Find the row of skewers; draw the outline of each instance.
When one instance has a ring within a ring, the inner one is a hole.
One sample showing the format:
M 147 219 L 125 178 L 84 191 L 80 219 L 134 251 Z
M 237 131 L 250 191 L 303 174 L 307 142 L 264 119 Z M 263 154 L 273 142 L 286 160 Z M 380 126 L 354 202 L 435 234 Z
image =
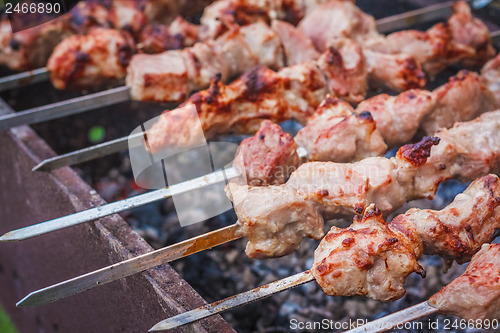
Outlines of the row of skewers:
M 201 122 L 205 135 L 209 138 L 222 133 L 255 131 L 261 125 L 257 135 L 242 143 L 235 163 L 252 185 L 270 185 L 264 187 L 230 184 L 227 189 L 239 219 L 235 226 L 226 228 L 215 237 L 200 237 L 161 251 L 170 255 L 160 259 L 165 262 L 244 235 L 248 237 L 247 255 L 258 258 L 286 255 L 297 248 L 303 236 L 319 239 L 323 237 L 323 219 L 364 213 L 363 219 L 359 219 L 347 230 L 332 229 L 324 238 L 315 255 L 315 264 L 309 273 L 294 278 L 305 283 L 314 277 L 329 294 L 363 294 L 386 300 L 398 298 L 405 292 L 400 283 L 412 271 L 423 273 L 416 260 L 423 253 L 439 253 L 448 259 L 467 260 L 485 243 L 491 240 L 498 225 L 493 213 L 499 200 L 495 192 L 498 179 L 491 175 L 475 181 L 456 204 L 438 213 L 427 212 L 441 229 L 451 231 L 444 218 L 464 215 L 461 226 L 454 225 L 453 233 L 426 233 L 417 212 L 385 224 L 380 212 L 390 212 L 409 200 L 419 197 L 433 197 L 440 183 L 452 177 L 470 181 L 489 172 L 497 172 L 498 149 L 495 140 L 500 118 L 499 112 L 490 112 L 471 122 L 456 125 L 416 144 L 403 146 L 392 160 L 381 157 L 387 149 L 408 142 L 420 127 L 431 136 L 437 129 L 451 127 L 455 121 L 469 121 L 482 113 L 499 108 L 498 86 L 499 58 L 493 59 L 484 67 L 481 75 L 462 71 L 446 85 L 431 92 L 419 89 L 410 90 L 394 97 L 382 95 L 363 102 L 355 109 L 337 97 L 356 103 L 363 100 L 368 78 L 403 90 L 424 85 L 422 68 L 432 75 L 450 63 L 460 62 L 480 64 L 492 56 L 487 30 L 471 16 L 465 4 L 459 3 L 448 26 L 435 26 L 426 35 L 398 33 L 385 39 L 374 30 L 374 20 L 361 13 L 349 2 L 332 1 L 311 14 L 311 22 L 319 22 L 324 11 L 333 16 L 338 7 L 358 15 L 358 21 L 351 16 L 348 22 L 366 22 L 365 31 L 359 31 L 360 23 L 339 33 L 333 29 L 314 30 L 305 17 L 299 36 L 292 26 L 282 25 L 282 31 L 297 36 L 324 52 L 321 56 L 310 48 L 294 62 L 290 62 L 284 40 L 276 43 L 286 55 L 286 62 L 270 64 L 275 68 L 292 65 L 276 72 L 263 67 L 252 70 L 228 86 L 221 82 L 241 72 L 221 73 L 224 68 L 198 67 L 197 71 L 209 70 L 204 76 L 189 76 L 192 72 L 187 68 L 177 76 L 157 72 L 160 64 L 185 57 L 193 50 L 164 54 L 153 59 L 149 68 L 143 65 L 157 56 L 137 55 L 137 67 L 128 66 L 132 95 L 139 99 L 173 100 L 185 98 L 189 92 L 210 85 L 209 89 L 194 95 L 178 109 L 163 114 L 158 122 L 147 133 L 150 152 L 158 152 L 173 145 L 188 146 L 197 135 L 190 132 L 192 118 L 181 116 L 195 114 Z M 426 50 L 420 40 L 426 40 L 430 49 L 444 40 L 452 41 L 438 52 L 410 54 L 419 60 L 402 63 L 413 75 L 379 75 L 390 57 L 379 51 L 384 48 L 395 50 L 408 46 L 408 52 Z M 295 119 L 307 124 L 294 140 L 275 125 L 262 118 L 277 121 Z M 62 291 L 56 287 L 27 297 L 20 305 L 34 305 L 57 299 L 54 295 Z M 350 251 L 363 258 L 336 269 L 335 248 Z M 471 270 L 485 260 L 499 266 L 494 246 L 486 247 L 471 265 Z M 311 161 L 359 162 L 349 164 L 312 162 L 297 166 L 303 161 L 296 152 L 299 145 L 306 149 L 305 157 Z M 498 316 L 498 308 L 480 306 L 476 317 Z M 359 279 L 358 289 L 346 291 L 342 279 Z M 484 218 L 471 226 L 471 215 L 484 208 Z M 457 289 L 451 287 L 436 298 L 458 297 Z M 173 137 L 167 133 L 173 128 L 185 130 L 187 134 Z M 110 269 L 104 269 L 87 275 L 88 282 Z M 202 247 L 178 250 L 206 239 Z M 461 316 L 462 312 L 439 305 L 441 309 Z M 121 267 L 124 274 L 130 274 L 125 263 L 112 268 Z M 402 262 L 408 263 L 401 272 L 397 266 Z M 142 269 L 159 265 L 150 261 Z M 379 252 L 372 252 L 373 244 L 379 246 Z M 163 98 L 166 91 L 175 97 Z M 381 265 L 381 253 L 387 265 Z M 495 196 L 485 202 L 485 195 Z M 483 286 L 484 281 L 469 287 Z M 259 55 L 259 64 L 266 57 Z M 388 84 L 388 77 L 397 79 Z M 167 328 L 161 324 L 154 329 Z

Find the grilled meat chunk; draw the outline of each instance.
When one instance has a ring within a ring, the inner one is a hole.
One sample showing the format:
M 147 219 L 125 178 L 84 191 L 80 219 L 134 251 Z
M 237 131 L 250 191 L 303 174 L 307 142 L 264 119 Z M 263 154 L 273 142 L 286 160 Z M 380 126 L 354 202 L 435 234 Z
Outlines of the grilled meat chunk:
M 423 270 L 418 263 L 417 258 L 413 250 L 412 243 L 385 223 L 381 212 L 373 205 L 367 209 L 362 219 L 356 218 L 349 228 L 343 229 L 333 226 L 323 239 L 314 253 L 314 263 L 310 272 L 327 295 L 340 295 L 344 296 L 365 295 L 374 299 L 384 301 L 391 301 L 401 298 L 405 292 L 404 283 L 407 276 L 414 271 L 423 274 Z
M 302 200 L 298 194 L 284 186 L 273 187 L 271 191 L 265 191 L 267 187 L 257 187 L 239 186 L 231 182 L 227 187 L 227 192 L 234 204 L 234 208 L 239 217 L 238 224 L 240 225 L 242 234 L 248 238 L 248 242 L 245 252 L 250 258 L 259 258 L 280 257 L 291 253 L 299 247 L 303 237 L 309 237 L 315 239 L 321 239 L 324 234 L 324 222 L 321 216 L 310 202 Z M 258 200 L 259 204 L 255 204 Z
M 288 176 L 297 168 L 301 161 L 297 153 L 297 145 L 291 136 L 282 130 L 281 127 L 268 120 L 264 120 L 261 124 L 260 128 L 255 135 L 250 138 L 243 140 L 234 161 L 234 165 L 244 176 L 247 184 L 254 186 L 275 185 L 284 183 Z
M 362 46 L 367 65 L 368 74 L 372 82 L 399 91 L 415 88 L 423 88 L 426 82 L 425 76 L 421 69 L 420 64 L 411 54 L 384 54 L 374 50 L 370 50 L 370 45 L 385 38 L 377 32 L 375 20 L 372 16 L 363 12 L 350 1 L 330 1 L 319 6 L 303 19 L 299 25 L 299 30 L 311 39 L 315 47 L 320 51 L 324 51 L 328 46 L 335 45 L 339 40 L 348 39 L 354 40 Z
M 292 25 L 282 21 L 276 20 L 272 22 L 272 28 L 278 35 L 281 41 L 285 53 L 287 66 L 291 66 L 305 62 L 313 61 L 319 58 L 320 54 L 314 47 L 310 39 L 303 34 Z
M 462 193 L 456 196 L 453 202 L 440 211 L 413 208 L 393 219 L 390 224 L 395 228 L 410 236 L 418 233 L 423 245 L 423 251 L 427 254 L 438 254 L 446 259 L 455 260 L 460 263 L 468 262 L 474 254 L 479 251 L 482 245 L 493 240 L 496 230 L 500 230 L 500 179 L 494 175 L 487 175 L 476 180 Z
M 493 59 L 492 59 L 485 64 L 481 71 L 481 78 L 483 82 L 486 86 L 491 95 L 489 96 L 492 104 L 493 104 L 497 107 L 500 107 L 500 54 Z
M 98 86 L 119 79 L 123 79 L 126 74 L 126 69 L 135 50 L 134 42 L 130 34 L 124 31 L 110 29 L 92 28 L 87 35 L 74 35 L 67 38 L 56 47 L 48 62 L 47 67 L 51 73 L 51 79 L 55 87 L 59 89 L 75 88 L 93 86 Z
M 487 319 L 491 320 L 500 318 L 500 244 L 485 244 L 477 254 L 473 257 L 464 274 L 459 277 L 443 288 L 429 299 L 428 303 L 437 308 L 442 312 L 454 315 L 466 319 L 482 320 Z
M 448 83 L 434 90 L 433 95 L 435 103 L 433 110 L 426 115 L 421 124 L 421 128 L 428 134 L 434 133 L 441 128 L 451 128 L 456 121 L 468 121 L 477 117 L 481 114 L 499 107 L 500 105 L 496 106 L 491 103 L 488 97 L 489 91 L 481 81 L 480 77 L 475 73 L 464 71 L 460 71 L 457 75 L 450 78 Z
M 471 66 L 480 66 L 496 54 L 492 46 L 488 29 L 481 21 L 472 17 L 469 6 L 464 2 L 459 1 L 452 6 L 454 12 L 446 24 L 442 23 L 437 24 L 425 32 L 413 30 L 408 30 L 392 33 L 383 41 L 379 41 L 370 49 L 385 53 L 402 53 L 414 55 L 422 65 L 425 72 L 432 76 L 454 63 L 460 63 Z
M 383 155 L 387 149 L 386 145 L 380 131 L 376 131 L 376 126 L 374 120 L 369 112 L 356 113 L 352 107 L 347 103 L 338 99 L 327 97 L 324 102 L 320 105 L 316 111 L 309 119 L 307 125 L 300 130 L 296 136 L 295 140 L 299 146 L 304 147 L 307 151 L 307 159 L 310 161 L 324 161 L 347 162 L 359 160 L 366 157 Z
M 130 32 L 133 36 L 137 36 L 141 31 L 147 23 L 147 19 L 145 15 L 141 10 L 141 6 L 140 1 L 120 0 L 112 0 L 111 2 L 109 14 L 109 19 L 112 23 L 112 26 L 116 29 L 122 29 Z
M 32 28 L 13 33 L 11 29 L 10 23 L 6 16 L 0 20 L 0 63 L 16 71 L 24 71 L 45 66 L 55 46 L 65 37 L 75 33 L 86 33 L 90 27 L 94 26 L 109 27 L 108 16 L 108 12 L 106 8 L 94 2 L 79 2 L 70 12 L 59 17 L 53 20 Z
M 435 135 L 441 139 L 440 144 L 432 148 L 431 155 L 425 165 L 419 171 L 419 181 L 415 183 L 416 191 L 426 197 L 433 198 L 439 184 L 445 180 L 453 178 L 466 182 L 471 181 L 490 172 L 496 174 L 500 173 L 500 110 L 486 113 L 478 118 L 468 122 L 456 123 L 452 128 L 439 130 Z
M 381 94 L 368 99 L 359 104 L 356 111 L 360 113 L 365 112 L 370 112 L 376 124 L 377 131 L 389 147 L 393 147 L 409 141 L 413 138 L 417 130 L 422 119 L 428 114 L 432 112 L 435 102 L 432 92 L 418 89 L 412 89 L 404 92 L 396 96 L 390 96 L 386 94 Z

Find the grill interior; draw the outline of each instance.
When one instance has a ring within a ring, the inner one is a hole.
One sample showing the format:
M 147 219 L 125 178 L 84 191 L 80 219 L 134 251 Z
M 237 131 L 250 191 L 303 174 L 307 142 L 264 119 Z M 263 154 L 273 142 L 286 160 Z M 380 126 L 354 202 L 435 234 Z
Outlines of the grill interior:
M 407 294 L 401 299 L 392 303 L 377 302 L 363 297 L 331 297 L 324 295 L 317 284 L 310 283 L 224 314 L 224 318 L 237 332 L 288 332 L 291 318 L 301 321 L 320 321 L 325 318 L 341 322 L 362 318 L 372 320 L 425 300 L 464 271 L 466 265 L 454 264 L 446 274 L 442 273 L 443 263 L 438 257 L 424 256 L 420 262 L 427 272 L 426 280 L 412 274 L 407 280 Z M 212 302 L 307 269 L 312 266 L 312 254 L 319 242 L 305 238 L 299 251 L 283 258 L 265 260 L 251 260 L 244 253 L 245 240 L 239 240 L 175 261 L 171 265 L 206 301 Z M 137 102 L 127 102 L 35 125 L 33 129 L 58 155 L 101 142 L 128 135 L 135 127 L 156 116 L 163 110 L 174 106 Z M 179 225 L 171 198 L 120 214 L 136 232 L 154 248 L 159 248 L 233 223 L 236 219 L 234 212 L 228 212 L 205 222 L 182 228 Z M 109 202 L 138 194 L 143 191 L 135 186 L 127 151 L 78 165 L 72 168 L 90 187 L 81 190 L 86 191 L 92 187 L 104 199 Z M 59 101 L 80 95 L 80 93 L 54 90 L 49 81 L 1 93 L 0 97 L 16 110 L 22 110 Z M 400 13 L 427 5 L 433 4 L 438 1 L 411 0 L 358 0 L 357 4 L 362 10 L 379 18 Z M 467 186 L 451 181 L 440 187 L 436 200 L 412 202 L 395 213 L 403 212 L 409 207 L 433 208 L 438 209 L 447 204 Z M 500 28 L 493 23 L 500 21 L 500 8 L 492 5 L 474 13 L 489 25 L 492 32 Z M 452 67 L 443 72 L 426 87 L 432 89 L 447 81 L 460 68 Z M 118 300 L 127 295 L 122 283 L 115 283 L 107 289 L 106 296 L 116 295 Z M 60 244 L 67 242 L 67 235 L 77 232 L 87 232 L 77 228 L 55 233 L 51 240 Z M 104 266 L 90 245 L 79 249 L 90 260 L 101 263 L 101 265 L 92 265 L 93 269 Z M 85 303 L 89 307 L 93 306 L 114 316 L 112 301 L 101 304 Z M 76 262 L 56 251 L 57 261 L 62 265 Z M 297 123 L 287 122 L 283 127 L 292 133 L 301 127 Z M 62 330 L 55 317 L 53 325 L 39 324 L 51 331 Z M 91 140 L 89 133 L 93 130 L 103 130 L 103 135 L 97 140 Z M 32 319 L 28 309 L 13 315 L 16 322 L 26 315 Z M 71 277 L 51 275 L 49 271 L 50 283 Z M 411 28 L 426 29 L 437 22 L 428 22 Z M 37 242 L 15 244 L 15 247 L 33 247 Z M 92 297 L 100 299 L 101 288 L 90 292 Z M 190 308 L 199 303 L 198 299 L 183 304 Z M 83 273 L 90 270 L 84 265 L 73 271 Z M 16 174 L 16 170 L 5 170 L 4 174 L 10 176 Z M 40 314 L 36 314 L 35 322 L 44 322 Z M 443 315 L 435 315 L 431 320 L 438 318 L 443 322 Z M 1 75 L 11 74 L 8 70 L 2 69 Z M 40 174 L 36 177 L 55 177 L 52 175 Z M 369 92 L 373 95 L 383 92 L 378 90 Z M 241 141 L 242 135 L 230 140 Z M 344 220 L 343 228 L 350 223 Z M 34 186 L 30 189 L 35 192 L 38 187 Z M 46 315 L 55 316 L 50 310 Z M 43 286 L 36 283 L 35 289 Z M 140 310 L 144 305 L 136 304 Z M 332 224 L 326 223 L 325 230 Z M 24 181 L 21 186 L 29 186 Z M 31 172 L 25 168 L 23 172 Z

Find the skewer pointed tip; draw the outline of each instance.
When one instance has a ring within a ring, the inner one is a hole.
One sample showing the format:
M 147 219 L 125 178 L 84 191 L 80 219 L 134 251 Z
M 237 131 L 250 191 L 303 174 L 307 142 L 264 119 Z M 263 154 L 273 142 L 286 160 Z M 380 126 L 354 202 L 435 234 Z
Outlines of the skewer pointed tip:
M 33 293 L 31 293 L 29 294 L 16 303 L 16 307 L 21 307 L 36 306 L 36 299 L 34 303 L 33 300 Z
M 17 241 L 20 239 L 18 239 L 13 231 L 11 231 L 4 234 L 5 235 L 0 236 L 0 243 L 5 242 L 13 241 Z
M 38 171 L 48 171 L 47 166 L 46 168 L 47 162 L 47 160 L 45 160 L 41 162 L 34 167 L 32 169 L 33 172 Z
M 164 320 L 154 325 L 148 332 L 156 332 L 165 330 L 169 328 L 168 325 L 164 325 L 164 322 L 167 320 Z

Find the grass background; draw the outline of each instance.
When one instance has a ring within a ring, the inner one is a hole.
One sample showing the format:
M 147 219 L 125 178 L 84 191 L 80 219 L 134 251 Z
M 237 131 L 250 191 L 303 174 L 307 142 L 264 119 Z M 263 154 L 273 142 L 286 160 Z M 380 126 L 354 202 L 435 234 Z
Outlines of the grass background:
M 5 313 L 1 307 L 0 308 L 0 332 L 3 333 L 18 333 L 17 329 L 13 325 L 6 313 Z

